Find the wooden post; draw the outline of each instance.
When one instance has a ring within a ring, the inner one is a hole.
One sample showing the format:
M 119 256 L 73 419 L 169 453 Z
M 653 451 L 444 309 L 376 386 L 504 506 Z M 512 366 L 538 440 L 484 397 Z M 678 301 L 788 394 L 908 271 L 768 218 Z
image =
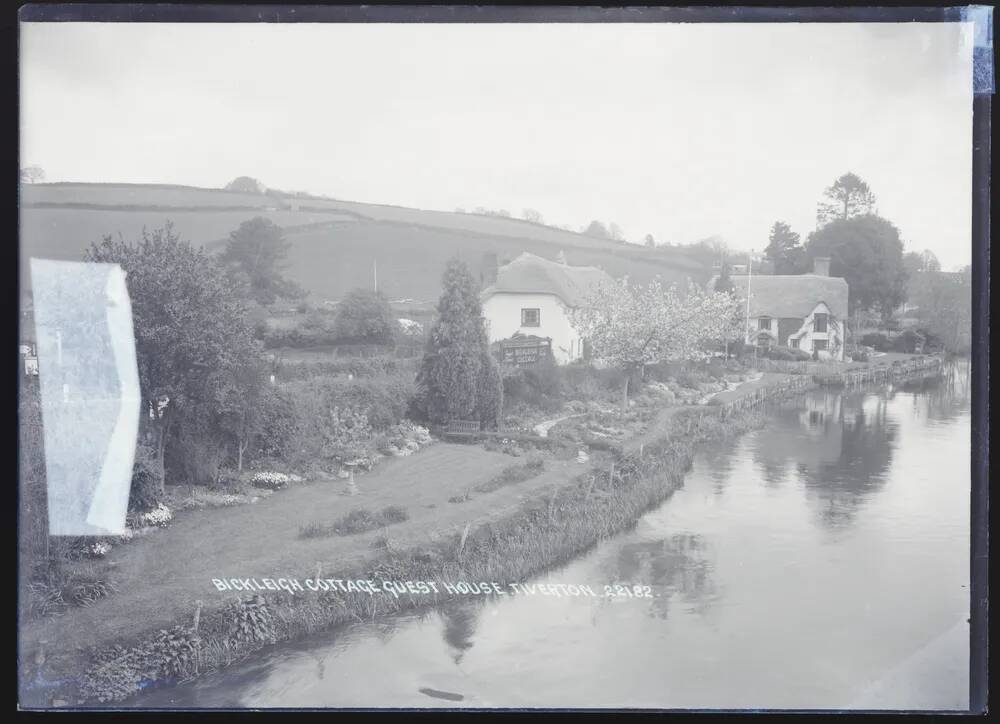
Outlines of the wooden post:
M 460 557 L 464 549 L 465 544 L 471 527 L 471 521 L 465 525 L 458 547 L 457 556 Z
M 548 518 L 550 522 L 553 522 L 553 518 L 554 506 L 558 493 L 558 487 L 553 490 L 552 496 L 549 502 L 548 511 Z
M 203 604 L 201 600 L 196 600 L 196 608 L 194 614 L 193 623 L 192 627 L 194 632 L 197 633 L 199 628 L 200 622 L 200 616 Z
M 588 502 L 593 488 L 596 481 L 596 475 L 592 474 L 590 478 L 590 482 L 587 489 L 584 500 L 585 503 Z
M 613 459 L 610 464 L 609 473 L 608 484 L 608 488 L 609 492 L 613 487 L 614 481 L 614 472 L 615 464 Z

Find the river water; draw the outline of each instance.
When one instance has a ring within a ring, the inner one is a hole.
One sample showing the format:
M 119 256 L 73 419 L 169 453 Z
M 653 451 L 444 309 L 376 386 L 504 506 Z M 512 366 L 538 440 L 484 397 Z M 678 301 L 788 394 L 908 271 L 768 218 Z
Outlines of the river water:
M 765 428 L 700 451 L 681 489 L 628 530 L 535 581 L 587 585 L 602 595 L 606 584 L 649 586 L 650 597 L 568 597 L 513 595 L 463 602 L 374 624 L 360 624 L 298 644 L 275 647 L 248 662 L 185 685 L 151 691 L 134 704 L 145 707 L 530 707 L 963 709 L 968 706 L 970 425 L 967 379 L 962 369 L 956 377 L 861 392 L 817 392 L 775 408 Z

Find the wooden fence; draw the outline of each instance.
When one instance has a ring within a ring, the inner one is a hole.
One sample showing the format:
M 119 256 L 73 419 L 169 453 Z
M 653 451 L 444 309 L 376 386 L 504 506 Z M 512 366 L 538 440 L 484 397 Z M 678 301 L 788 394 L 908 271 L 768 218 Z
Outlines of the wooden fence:
M 754 369 L 759 371 L 801 375 L 818 375 L 835 374 L 842 369 L 843 363 L 816 361 L 794 361 L 774 360 L 757 357 L 751 357 L 746 360 L 747 364 Z
M 891 365 L 877 366 L 848 371 L 832 375 L 816 375 L 816 382 L 825 386 L 832 386 L 855 387 L 870 384 L 880 384 L 915 375 L 926 376 L 939 375 L 943 370 L 943 360 L 940 356 L 911 359 L 905 362 L 897 362 Z
M 721 408 L 720 414 L 723 418 L 736 411 L 744 411 L 754 409 L 763 405 L 772 400 L 780 399 L 799 394 L 817 385 L 811 376 L 801 375 L 785 381 L 760 387 L 749 394 L 721 404 L 708 406 Z

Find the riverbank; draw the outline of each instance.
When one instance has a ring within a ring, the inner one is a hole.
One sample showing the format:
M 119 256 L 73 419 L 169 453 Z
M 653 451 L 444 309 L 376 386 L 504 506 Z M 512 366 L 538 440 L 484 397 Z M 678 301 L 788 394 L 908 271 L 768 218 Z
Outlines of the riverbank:
M 280 590 L 238 600 L 232 591 L 218 592 L 211 579 L 307 579 L 334 576 L 341 580 L 470 581 L 516 582 L 570 558 L 628 525 L 676 489 L 699 441 L 739 433 L 758 423 L 766 389 L 793 395 L 788 375 L 769 375 L 713 405 L 665 408 L 644 434 L 630 441 L 608 461 L 585 467 L 573 461 L 548 461 L 542 474 L 475 497 L 462 505 L 449 505 L 445 500 L 494 477 L 512 462 L 509 456 L 468 445 L 437 444 L 415 456 L 396 460 L 358 480 L 359 496 L 341 496 L 329 487 L 343 482 L 318 481 L 246 507 L 227 510 L 224 518 L 190 514 L 157 536 L 114 552 L 109 563 L 130 574 L 132 583 L 114 596 L 60 618 L 24 627 L 21 664 L 36 657 L 40 642 L 48 641 L 42 665 L 28 664 L 21 673 L 41 706 L 55 700 L 73 704 L 117 702 L 151 685 L 193 677 L 230 664 L 272 643 L 295 640 L 324 628 L 438 602 L 443 596 L 370 594 L 362 591 L 292 592 Z M 375 507 L 406 500 L 410 518 L 404 523 L 357 536 L 303 540 L 296 534 L 301 524 L 334 517 L 355 506 Z M 738 406 L 743 399 L 761 401 Z

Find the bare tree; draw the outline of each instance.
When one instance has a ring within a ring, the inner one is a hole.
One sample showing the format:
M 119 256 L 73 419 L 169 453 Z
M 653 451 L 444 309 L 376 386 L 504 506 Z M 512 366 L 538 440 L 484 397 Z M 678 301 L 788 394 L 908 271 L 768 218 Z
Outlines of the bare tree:
M 534 209 L 525 209 L 522 213 L 522 217 L 527 221 L 540 224 L 543 223 L 543 219 L 542 214 L 538 211 Z
M 23 183 L 27 183 L 32 184 L 42 182 L 45 178 L 45 174 L 42 168 L 38 166 L 28 166 L 20 170 L 20 181 Z

